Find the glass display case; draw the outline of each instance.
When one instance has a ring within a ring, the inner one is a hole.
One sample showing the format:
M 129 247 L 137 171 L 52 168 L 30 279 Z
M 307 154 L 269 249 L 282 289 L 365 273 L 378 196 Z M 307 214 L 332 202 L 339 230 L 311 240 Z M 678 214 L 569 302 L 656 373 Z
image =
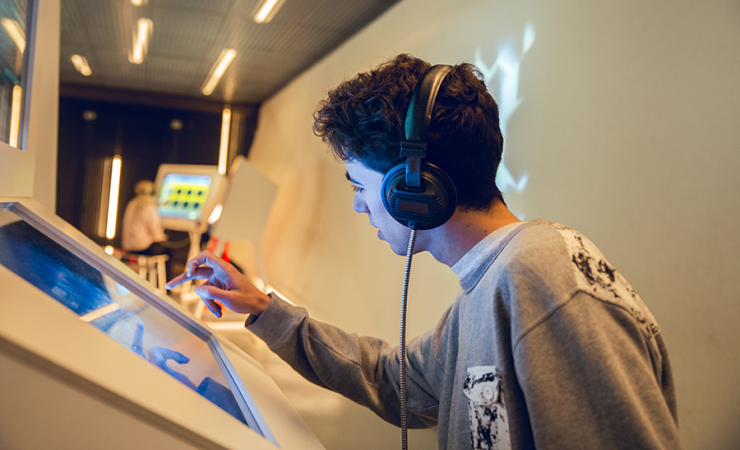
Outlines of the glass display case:
M 57 231 L 30 212 L 12 203 L 0 206 L 0 264 L 65 307 L 85 323 L 161 370 L 267 439 L 275 441 L 250 396 L 215 338 L 209 331 L 162 299 L 152 295 L 102 263 L 97 263 Z

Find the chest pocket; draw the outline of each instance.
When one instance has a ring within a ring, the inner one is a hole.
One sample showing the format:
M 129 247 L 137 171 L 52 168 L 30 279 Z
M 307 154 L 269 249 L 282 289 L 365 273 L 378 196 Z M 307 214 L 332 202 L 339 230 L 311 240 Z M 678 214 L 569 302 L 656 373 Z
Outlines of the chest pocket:
M 494 366 L 475 366 L 467 369 L 467 375 L 463 389 L 464 393 L 468 400 L 472 448 L 478 450 L 511 450 L 511 443 L 508 416 L 502 386 L 502 373 Z

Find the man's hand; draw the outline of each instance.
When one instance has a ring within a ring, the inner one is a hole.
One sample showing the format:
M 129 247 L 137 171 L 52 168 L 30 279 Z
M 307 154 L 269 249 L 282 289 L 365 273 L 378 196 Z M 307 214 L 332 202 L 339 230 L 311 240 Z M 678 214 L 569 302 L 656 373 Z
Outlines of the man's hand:
M 167 283 L 166 288 L 171 289 L 190 280 L 200 279 L 207 280 L 204 284 L 195 288 L 194 292 L 201 297 L 207 307 L 218 317 L 222 317 L 222 307 L 217 301 L 233 311 L 242 314 L 260 315 L 267 307 L 270 301 L 270 297 L 262 292 L 249 282 L 249 280 L 231 265 L 220 259 L 208 251 L 204 251 L 187 263 L 187 271 Z

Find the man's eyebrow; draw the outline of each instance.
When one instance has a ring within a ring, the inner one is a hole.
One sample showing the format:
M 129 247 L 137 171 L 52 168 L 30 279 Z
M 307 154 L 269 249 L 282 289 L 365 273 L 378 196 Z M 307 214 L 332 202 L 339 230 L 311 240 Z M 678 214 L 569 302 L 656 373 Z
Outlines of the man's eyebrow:
M 351 178 L 351 177 L 348 172 L 349 171 L 345 171 L 345 176 L 347 180 L 356 185 L 362 185 L 359 182 Z

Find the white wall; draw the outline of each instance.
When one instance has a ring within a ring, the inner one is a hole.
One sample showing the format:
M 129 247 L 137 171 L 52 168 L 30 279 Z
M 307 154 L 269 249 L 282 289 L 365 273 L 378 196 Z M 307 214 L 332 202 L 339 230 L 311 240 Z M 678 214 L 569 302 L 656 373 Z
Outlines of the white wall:
M 0 145 L 0 197 L 33 197 L 50 210 L 54 212 L 56 200 L 57 141 L 59 89 L 60 16 L 61 0 L 39 0 L 33 75 L 32 79 L 30 116 L 28 123 L 28 143 L 22 151 L 5 145 Z
M 740 175 L 740 3 L 735 0 L 679 1 L 612 0 L 607 2 L 541 1 L 404 0 L 268 101 L 261 107 L 259 126 L 249 160 L 280 185 L 277 203 L 262 243 L 271 284 L 323 319 L 353 331 L 395 341 L 403 264 L 375 235 L 366 218 L 351 211 L 352 194 L 342 166 L 330 157 L 323 143 L 311 133 L 312 113 L 329 88 L 403 51 L 437 63 L 473 62 L 477 48 L 485 65 L 492 65 L 501 46 L 510 43 L 521 51 L 526 23 L 533 25 L 537 38 L 522 61 L 518 93 L 523 102 L 508 123 L 506 163 L 515 179 L 528 174 L 526 189 L 506 195 L 511 208 L 528 219 L 539 217 L 560 222 L 587 234 L 643 297 L 660 323 L 669 347 L 677 383 L 681 429 L 689 449 L 737 448 L 740 435 L 735 429 L 740 412 L 740 275 Z M 409 311 L 410 335 L 429 329 L 453 299 L 458 287 L 453 273 L 423 254 L 414 262 Z

